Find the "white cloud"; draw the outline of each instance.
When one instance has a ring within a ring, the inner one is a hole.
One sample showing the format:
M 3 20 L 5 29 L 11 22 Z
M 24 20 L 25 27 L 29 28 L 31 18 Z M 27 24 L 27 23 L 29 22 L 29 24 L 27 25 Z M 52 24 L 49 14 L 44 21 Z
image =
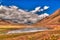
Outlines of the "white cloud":
M 40 20 L 50 15 L 46 13 L 39 15 L 34 13 L 41 11 L 40 9 L 42 9 L 40 7 L 36 7 L 35 10 L 27 12 L 27 11 L 21 9 L 17 9 L 19 8 L 15 6 L 10 6 L 8 7 L 4 6 L 0 6 L 0 16 L 1 14 L 0 18 L 5 19 L 5 20 L 10 19 L 9 21 L 15 22 L 18 23 L 29 23 L 27 22 L 35 23 Z M 46 6 L 45 9 L 47 9 Z M 14 19 L 15 19 L 15 20 L 14 21 Z
M 18 9 L 18 7 L 16 6 L 8 6 L 11 8 Z
M 49 14 L 48 13 L 44 13 L 45 16 L 49 16 Z
M 48 9 L 50 7 L 48 6 L 44 6 L 44 10 Z
M 1 9 L 4 7 L 1 5 L 0 8 Z
M 40 10 L 40 7 L 36 7 L 35 10 L 38 11 Z
M 39 10 L 42 11 L 44 11 L 44 9 Z
M 44 6 L 41 10 L 41 7 L 36 7 L 35 10 L 29 11 L 33 13 L 34 13 L 46 10 L 50 7 L 48 6 Z
M 40 11 L 40 7 L 36 7 L 35 10 L 30 11 L 33 13 L 39 12 Z
M 43 14 L 42 14 L 38 16 L 40 20 L 50 15 L 46 13 L 45 13 Z

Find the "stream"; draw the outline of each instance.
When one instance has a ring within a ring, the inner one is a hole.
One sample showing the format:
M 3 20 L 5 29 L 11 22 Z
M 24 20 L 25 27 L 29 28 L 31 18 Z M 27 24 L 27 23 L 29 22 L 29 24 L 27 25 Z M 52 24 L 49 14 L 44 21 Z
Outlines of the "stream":
M 20 29 L 8 31 L 7 34 L 11 34 L 18 33 L 25 33 L 34 32 L 43 31 L 50 30 L 50 28 L 47 28 L 41 27 L 39 28 L 30 28 Z

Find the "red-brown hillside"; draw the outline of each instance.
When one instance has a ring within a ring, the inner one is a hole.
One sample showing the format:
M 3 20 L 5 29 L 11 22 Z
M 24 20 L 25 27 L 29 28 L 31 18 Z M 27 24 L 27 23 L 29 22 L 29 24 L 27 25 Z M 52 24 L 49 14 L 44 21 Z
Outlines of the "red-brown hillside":
M 60 24 L 60 9 L 54 12 L 54 13 L 40 21 L 35 24 L 32 25 L 38 26 L 50 24 L 56 24 L 54 25 L 59 24 Z

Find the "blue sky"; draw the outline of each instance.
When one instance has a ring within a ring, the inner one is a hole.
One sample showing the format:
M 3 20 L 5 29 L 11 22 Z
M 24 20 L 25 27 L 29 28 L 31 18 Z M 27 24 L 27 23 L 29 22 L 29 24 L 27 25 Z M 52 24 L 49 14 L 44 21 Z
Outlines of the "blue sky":
M 29 11 L 34 9 L 35 7 L 40 6 L 43 8 L 43 6 L 46 6 L 44 5 L 51 7 L 49 9 L 44 12 L 46 12 L 50 14 L 51 14 L 55 11 L 60 8 L 60 0 L 0 0 L 1 4 L 0 5 L 4 5 L 8 6 L 11 5 L 15 5 L 22 9 L 27 10 Z M 37 13 L 40 14 L 42 13 Z

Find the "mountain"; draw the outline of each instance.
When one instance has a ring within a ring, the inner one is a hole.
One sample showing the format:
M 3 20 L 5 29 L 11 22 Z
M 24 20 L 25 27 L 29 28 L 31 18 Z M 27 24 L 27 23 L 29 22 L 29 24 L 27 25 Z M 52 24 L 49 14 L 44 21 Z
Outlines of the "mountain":
M 60 25 L 60 15 L 56 17 L 47 23 L 45 24 L 53 24 L 58 25 L 56 24 Z
M 60 24 L 60 9 L 58 9 L 58 10 L 54 12 L 54 13 L 47 17 L 43 19 L 35 24 L 32 25 L 36 26 L 40 26 L 50 24 Z
M 27 28 L 38 27 L 42 26 L 55 25 L 60 25 L 60 9 L 58 9 L 58 10 L 54 12 L 54 13 L 47 17 L 41 20 L 34 24 L 29 25 L 25 24 L 23 24 L 11 23 L 9 20 L 9 22 L 4 20 L 0 20 L 0 25 L 1 27 L 0 28 Z

